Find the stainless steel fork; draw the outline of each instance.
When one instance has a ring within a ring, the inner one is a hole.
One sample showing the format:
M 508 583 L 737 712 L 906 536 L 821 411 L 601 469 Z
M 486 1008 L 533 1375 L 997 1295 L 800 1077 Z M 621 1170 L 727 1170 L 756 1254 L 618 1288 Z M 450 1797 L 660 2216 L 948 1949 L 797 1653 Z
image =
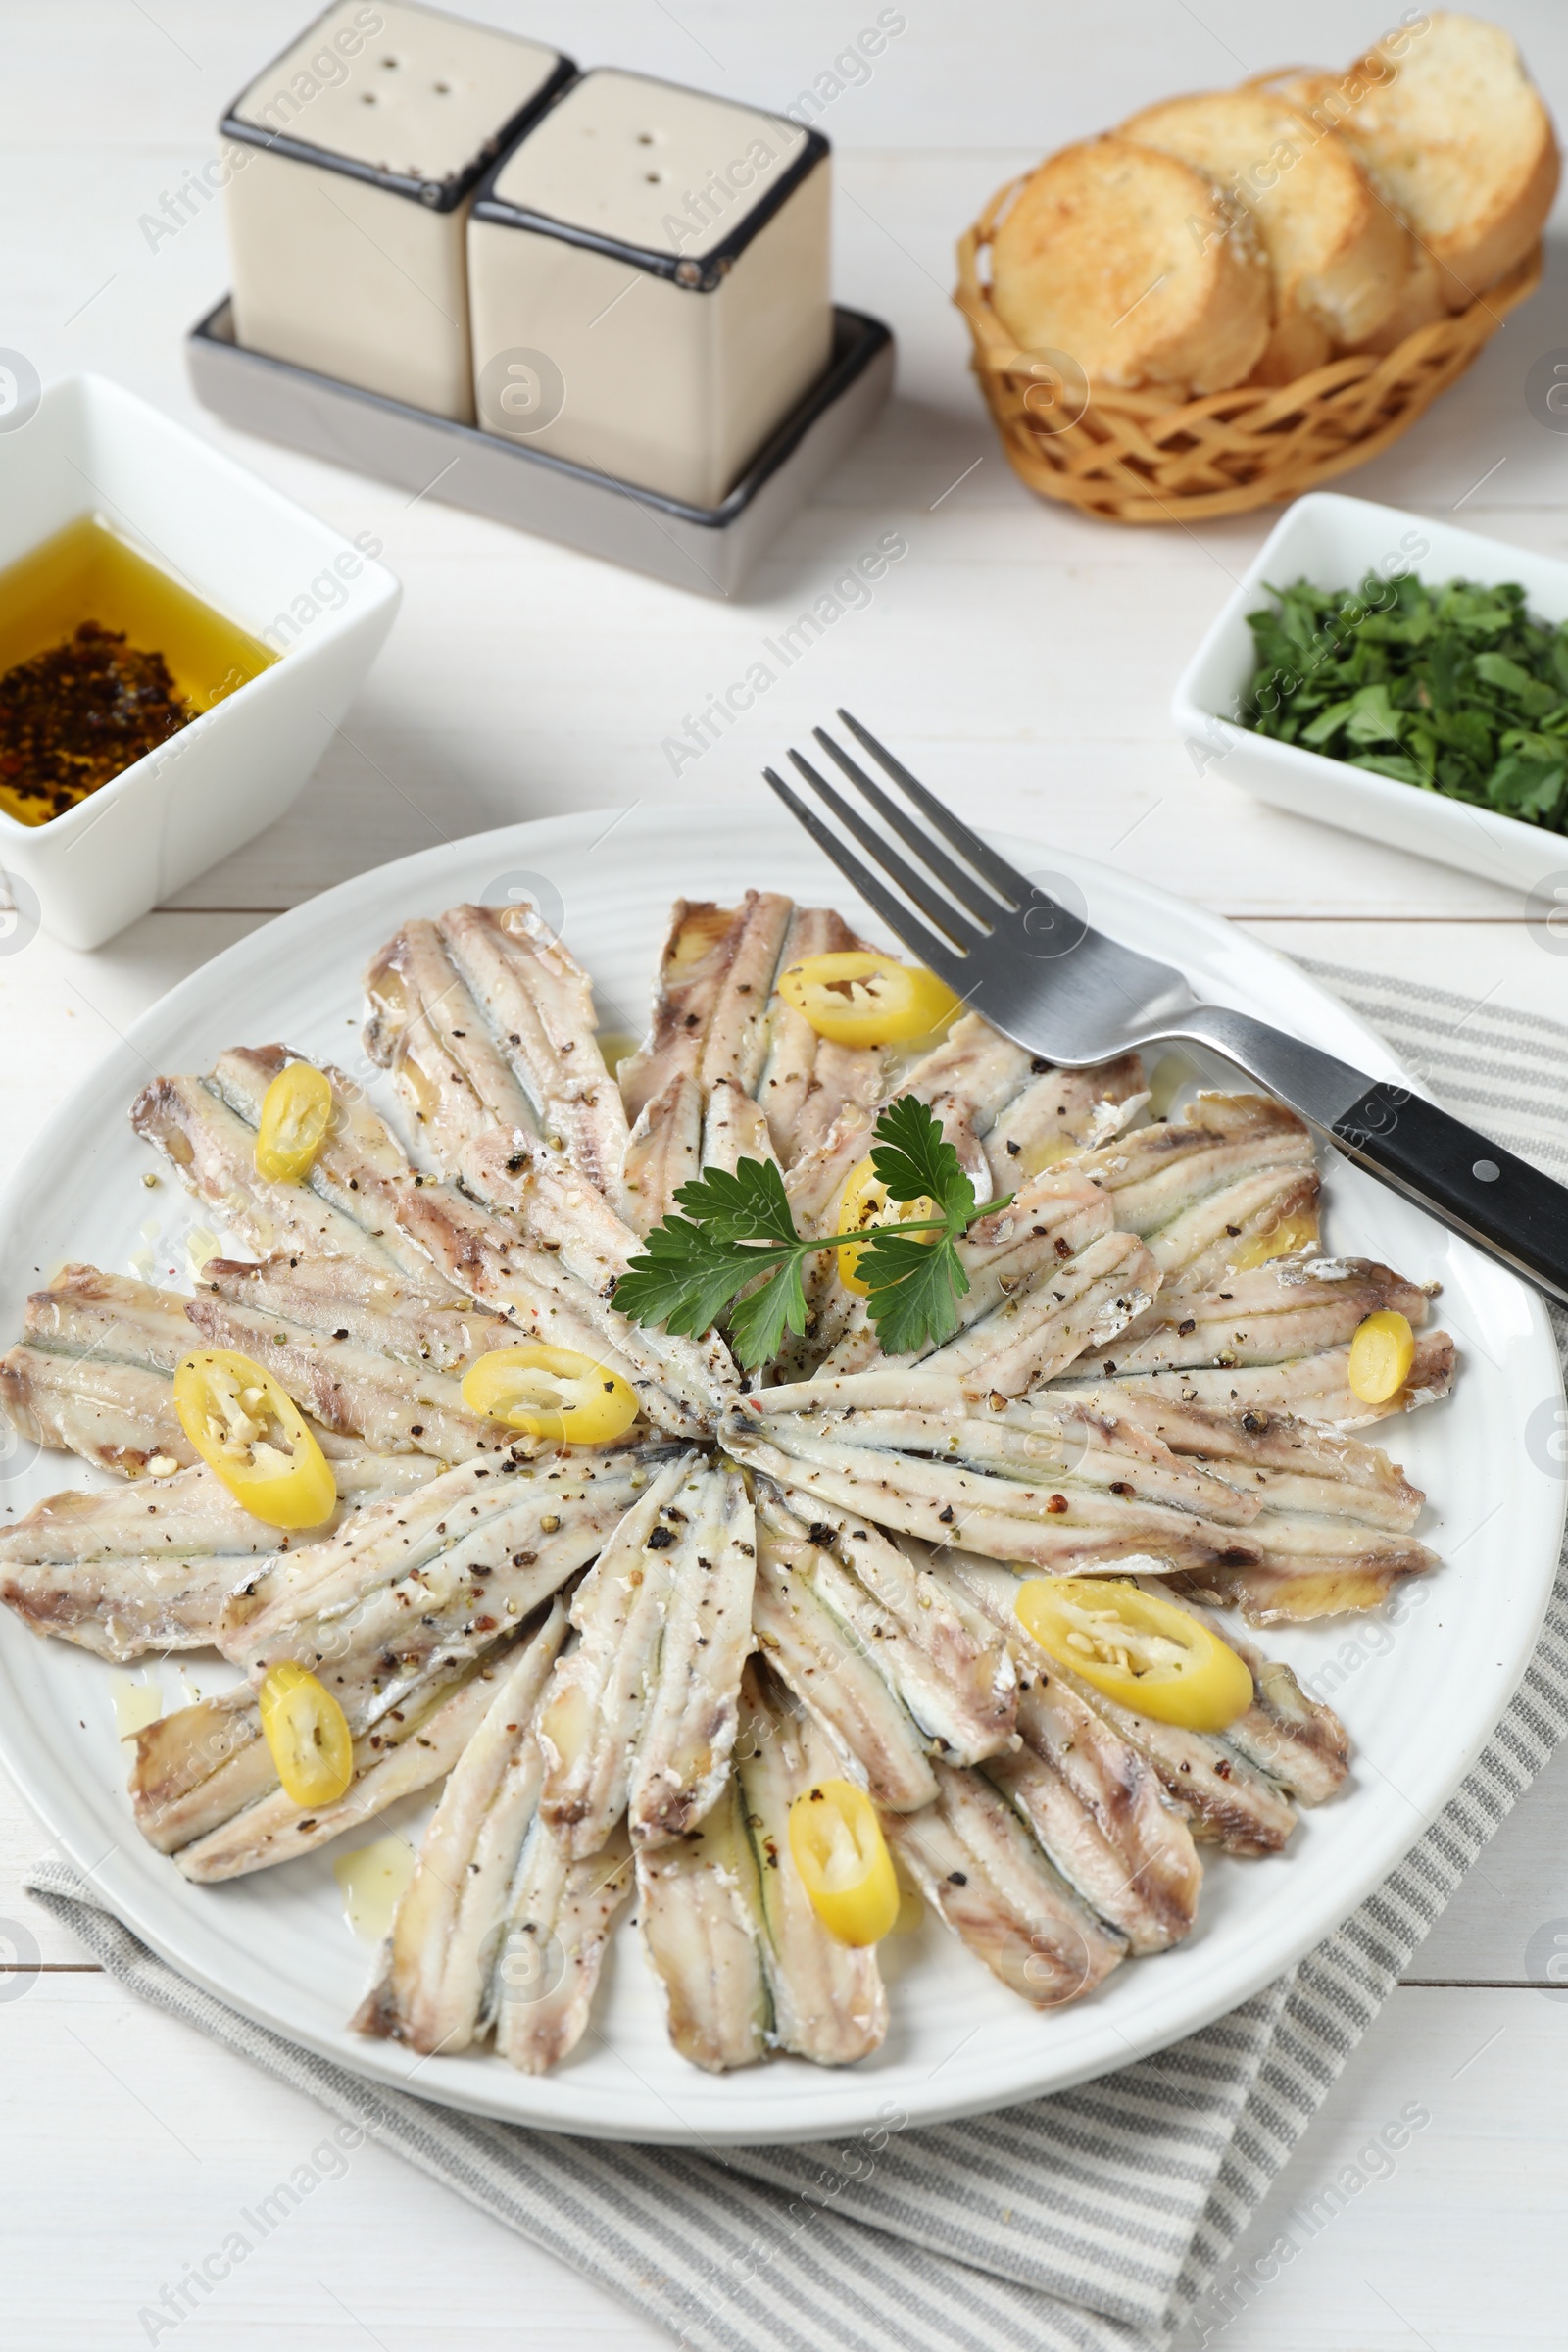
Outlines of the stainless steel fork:
M 825 729 L 813 729 L 814 740 L 886 828 L 881 830 L 800 752 L 788 754 L 797 771 L 877 868 L 873 872 L 772 767 L 763 772 L 775 793 L 904 945 L 997 1028 L 1033 1053 L 1065 1066 L 1088 1066 L 1133 1049 L 1174 1041 L 1198 1043 L 1219 1053 L 1326 1133 L 1344 1152 L 1556 1298 L 1568 1304 L 1568 1191 L 1406 1088 L 1381 1081 L 1250 1015 L 1200 1002 L 1181 973 L 1104 936 L 1012 867 L 930 792 L 847 710 L 838 710 L 844 726 L 926 821 L 891 795 Z

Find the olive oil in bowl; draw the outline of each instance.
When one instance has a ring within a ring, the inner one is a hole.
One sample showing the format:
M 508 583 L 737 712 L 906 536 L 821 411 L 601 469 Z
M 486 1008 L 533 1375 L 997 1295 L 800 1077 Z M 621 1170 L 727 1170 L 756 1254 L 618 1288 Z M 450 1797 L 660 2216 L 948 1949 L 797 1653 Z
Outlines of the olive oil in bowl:
M 66 811 L 270 666 L 278 657 L 148 559 L 98 514 L 83 514 L 0 573 L 0 811 L 33 828 Z

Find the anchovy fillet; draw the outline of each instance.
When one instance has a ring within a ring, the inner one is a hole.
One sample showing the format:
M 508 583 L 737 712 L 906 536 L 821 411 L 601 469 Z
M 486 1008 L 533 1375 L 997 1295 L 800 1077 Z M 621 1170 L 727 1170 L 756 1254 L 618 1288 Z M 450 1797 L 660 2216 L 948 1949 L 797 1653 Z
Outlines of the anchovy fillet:
M 849 1048 L 820 1037 L 803 1015 L 787 1004 L 775 987 L 766 1009 L 766 1055 L 754 1091 L 778 1160 L 785 1169 L 818 1143 L 848 1104 L 866 1105 L 881 1098 L 888 1055 L 883 1048 Z M 779 970 L 817 955 L 855 951 L 865 946 L 833 910 L 795 907 L 779 957 Z
M 671 1597 L 674 1560 L 687 1521 L 677 1499 L 700 1457 L 688 1452 L 662 1469 L 617 1526 L 572 1598 L 571 1619 L 579 1640 L 556 1668 L 541 1714 L 541 1740 L 545 1770 L 541 1815 L 568 1862 L 597 1853 L 627 1807 L 637 1748 L 658 1680 L 661 1640 Z
M 820 2064 L 850 2064 L 879 2047 L 886 2034 L 889 2013 L 874 1946 L 851 1947 L 829 1934 L 817 1917 L 794 1862 L 789 1837 L 790 1806 L 811 1787 L 837 1773 L 837 1759 L 825 1736 L 763 1666 L 753 1661 L 742 1685 L 742 1730 L 735 1756 L 741 1805 L 755 1862 L 762 1931 L 760 1947 L 773 2013 L 769 2039 L 774 2046 Z
M 572 1861 L 542 1820 L 534 1822 L 487 1994 L 498 2054 L 522 2071 L 541 2075 L 570 2053 L 585 2030 L 611 1929 L 635 1884 L 632 1853 L 623 1823 L 617 1824 L 597 1853 Z
M 1060 1572 L 1104 1569 L 1164 1574 L 1187 1568 L 1253 1566 L 1260 1557 L 1248 1533 L 1150 1493 L 1162 1480 L 1168 1492 L 1182 1470 L 1174 1458 L 1147 1483 L 1139 1475 L 1152 1447 L 1120 1464 L 1122 1475 L 1102 1486 L 1096 1433 L 1054 1412 L 1049 1402 L 1003 1405 L 998 1415 L 965 1399 L 956 1384 L 916 1372 L 863 1375 L 742 1397 L 723 1424 L 722 1444 L 736 1458 L 781 1482 L 897 1531 Z M 1038 1468 L 997 1457 L 1006 1435 L 1026 1441 L 1039 1434 Z M 1252 1517 L 1257 1506 L 1225 1481 L 1212 1481 L 1232 1522 Z M 925 1408 L 899 1411 L 881 1400 L 900 1392 Z
M 1015 1679 L 1006 1647 L 976 1609 L 932 1577 L 928 1569 L 865 1519 L 832 1508 L 810 1518 L 808 1544 L 798 1551 L 793 1571 L 839 1623 L 853 1630 L 922 1733 L 932 1751 L 955 1763 L 973 1763 L 1007 1749 L 1012 1744 L 1016 1707 Z M 785 1491 L 781 1502 L 799 1517 L 805 1498 Z
M 701 1825 L 665 1845 L 639 1851 L 636 1863 L 638 1921 L 643 1949 L 662 1990 L 669 2038 L 681 2056 L 708 2072 L 722 2072 L 754 2063 L 766 2056 L 772 2018 L 763 1961 L 756 1867 L 731 1780 Z
M 49 1498 L 0 1535 L 0 1598 L 41 1634 L 63 1638 L 107 1658 L 122 1660 L 144 1653 L 217 1644 L 227 1600 L 252 1572 L 246 1563 L 285 1551 L 301 1541 L 255 1519 L 204 1464 L 123 1490 L 91 1494 L 70 1491 Z M 366 1455 L 334 1463 L 339 1500 L 330 1519 L 304 1540 L 317 1541 L 337 1531 L 353 1511 L 414 1491 L 438 1473 L 428 1460 Z
M 255 1167 L 256 1128 L 270 1081 L 296 1056 L 279 1046 L 224 1054 L 209 1079 L 185 1076 L 155 1079 L 138 1097 L 129 1114 L 135 1131 L 161 1151 L 189 1189 L 261 1257 L 279 1251 L 343 1259 L 358 1264 L 367 1280 L 397 1282 L 433 1303 L 453 1303 L 454 1291 L 399 1231 L 390 1208 L 400 1184 L 410 1181 L 400 1149 L 368 1106 L 359 1103 L 342 1073 L 326 1069 L 334 1100 L 334 1118 L 307 1180 L 299 1184 L 270 1183 Z
M 455 1765 L 421 1843 L 415 1873 L 396 1909 L 379 1978 L 352 2022 L 358 2032 L 405 2041 L 421 2053 L 461 2051 L 473 2040 L 504 1928 L 514 1876 L 536 1804 L 542 1769 L 532 1723 L 537 1704 L 567 1629 L 560 1600 L 552 1603 L 537 1633 L 514 1652 L 480 1724 Z
M 1224 1410 L 1277 1412 L 1332 1429 L 1352 1430 L 1443 1398 L 1449 1391 L 1455 1370 L 1456 1347 L 1446 1331 L 1417 1333 L 1411 1369 L 1403 1387 L 1381 1403 L 1367 1403 L 1349 1386 L 1349 1345 L 1343 1345 L 1277 1364 L 1133 1374 L 1126 1385 L 1160 1397 Z
M 970 1287 L 958 1303 L 957 1333 L 942 1346 L 900 1357 L 883 1356 L 863 1299 L 846 1291 L 837 1272 L 821 1298 L 816 1331 L 825 1340 L 840 1332 L 819 1369 L 826 1377 L 884 1363 L 924 1361 L 928 1369 L 952 1374 L 977 1393 L 1020 1394 L 1063 1372 L 1083 1350 L 1141 1317 L 1160 1285 L 1160 1272 L 1144 1245 L 1131 1235 L 1111 1231 L 1111 1212 L 1103 1193 L 1080 1175 L 1043 1175 L 1030 1180 L 1007 1208 L 976 1224 L 956 1249 Z
M 355 1741 L 356 1776 L 344 1795 L 329 1805 L 304 1810 L 275 1786 L 229 1819 L 181 1846 L 173 1858 L 182 1875 L 197 1884 L 214 1884 L 291 1860 L 369 1822 L 397 1800 L 426 1788 L 453 1769 L 490 1708 L 495 1674 L 505 1668 L 504 1648 L 442 1688 L 423 1711 L 408 1710 L 397 1740 Z
M 1038 2008 L 1056 2008 L 1095 1989 L 1127 1951 L 1126 1938 L 1093 1914 L 1057 1872 L 1005 1798 L 978 1773 L 937 1764 L 939 1794 L 935 1804 L 915 1813 L 890 1814 L 883 1820 L 890 1843 L 943 1921 L 1003 1984 Z
M 787 1508 L 771 1482 L 759 1480 L 757 1508 L 759 1555 L 752 1620 L 760 1648 L 774 1671 L 825 1730 L 840 1756 L 882 1807 L 910 1811 L 933 1801 L 937 1792 L 926 1739 L 885 1676 L 872 1647 L 852 1625 L 835 1616 L 818 1595 L 812 1576 L 816 1551 L 808 1527 Z
M 1023 1675 L 1065 1696 L 1108 1727 L 1151 1764 L 1169 1798 L 1189 1817 L 1195 1837 L 1240 1855 L 1259 1855 L 1281 1850 L 1295 1827 L 1296 1810 L 1285 1786 L 1229 1739 L 1164 1723 L 1117 1703 L 1057 1662 L 1028 1636 L 1016 1614 L 1017 1580 L 1008 1570 L 964 1554 L 954 1554 L 951 1571 L 996 1623 L 1005 1628 Z M 1326 1709 L 1329 1741 L 1345 1737 Z
M 673 1551 L 657 1669 L 633 1762 L 628 1812 L 631 1839 L 639 1849 L 656 1847 L 682 1837 L 702 1820 L 725 1784 L 736 1734 L 741 1669 L 753 1646 L 752 1606 L 756 1553 L 755 1511 L 738 1470 L 696 1468 L 685 1479 L 675 1506 L 687 1521 Z
M 1266 1097 L 1202 1094 L 1180 1120 L 1147 1125 L 1074 1160 L 1073 1166 L 1103 1186 L 1111 1199 L 1116 1225 L 1145 1239 L 1170 1286 L 1179 1277 L 1185 1287 L 1216 1286 L 1251 1245 L 1265 1244 L 1285 1220 L 1300 1219 L 1315 1237 L 1319 1187 L 1309 1130 L 1294 1113 Z

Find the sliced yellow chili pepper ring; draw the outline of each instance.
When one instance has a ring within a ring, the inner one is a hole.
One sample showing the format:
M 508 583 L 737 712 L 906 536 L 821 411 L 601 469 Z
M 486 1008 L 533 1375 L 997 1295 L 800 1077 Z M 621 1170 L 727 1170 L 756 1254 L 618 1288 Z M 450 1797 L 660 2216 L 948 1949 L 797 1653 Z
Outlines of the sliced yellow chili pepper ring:
M 1249 1271 L 1281 1257 L 1298 1253 L 1317 1245 L 1319 1238 L 1318 1222 L 1314 1215 L 1304 1212 L 1280 1218 L 1274 1225 L 1244 1240 L 1231 1259 L 1231 1269 L 1239 1273 Z
M 937 1205 L 926 1196 L 904 1203 L 890 1203 L 885 1186 L 878 1179 L 869 1156 L 853 1169 L 844 1186 L 839 1204 L 837 1230 L 843 1232 L 906 1223 L 939 1216 Z M 845 1287 L 859 1297 L 868 1295 L 869 1284 L 860 1278 L 858 1270 L 864 1247 L 854 1243 L 842 1245 L 837 1252 L 838 1270 Z M 939 1237 L 935 1231 L 915 1238 L 933 1242 Z
M 1044 1650 L 1111 1699 L 1149 1717 L 1197 1731 L 1221 1732 L 1253 1702 L 1252 1677 L 1244 1660 L 1198 1616 L 1134 1585 L 1115 1581 L 1066 1577 L 1029 1580 L 1020 1587 L 1015 1605 L 1020 1622 Z
M 262 1729 L 284 1790 L 294 1804 L 308 1808 L 330 1805 L 343 1795 L 354 1778 L 353 1740 L 341 1705 L 313 1673 L 297 1663 L 284 1661 L 267 1670 L 258 1696 Z
M 330 1516 L 338 1497 L 334 1473 L 292 1399 L 265 1368 L 235 1350 L 212 1349 L 193 1352 L 176 1369 L 173 1387 L 176 1413 L 190 1443 L 246 1510 L 268 1525 L 290 1530 L 318 1527 Z
M 269 1181 L 299 1183 L 308 1175 L 331 1121 L 334 1101 L 326 1075 L 309 1063 L 297 1061 L 286 1065 L 269 1085 L 263 1103 L 255 1149 L 255 1162 L 258 1173 Z
M 899 1917 L 902 1898 L 894 1867 L 873 1803 L 864 1790 L 844 1779 L 829 1778 L 802 1792 L 792 1803 L 789 1816 L 789 1841 L 792 1859 L 818 1919 L 838 1940 L 857 1947 L 876 1943 L 891 1931 Z
M 1414 1356 L 1414 1336 L 1408 1318 L 1395 1310 L 1380 1310 L 1362 1320 L 1351 1340 L 1348 1379 L 1352 1392 L 1361 1401 L 1375 1405 L 1389 1401 L 1406 1384 Z
M 851 1047 L 861 1048 L 926 1036 L 948 1022 L 958 1008 L 958 999 L 931 971 L 868 950 L 832 952 L 805 958 L 785 968 L 777 982 L 780 995 L 822 1038 Z
M 637 1417 L 640 1403 L 633 1389 L 608 1367 L 577 1351 L 540 1342 L 486 1352 L 469 1367 L 462 1382 L 463 1399 L 471 1411 L 520 1433 L 580 1445 L 605 1445 L 622 1436 Z

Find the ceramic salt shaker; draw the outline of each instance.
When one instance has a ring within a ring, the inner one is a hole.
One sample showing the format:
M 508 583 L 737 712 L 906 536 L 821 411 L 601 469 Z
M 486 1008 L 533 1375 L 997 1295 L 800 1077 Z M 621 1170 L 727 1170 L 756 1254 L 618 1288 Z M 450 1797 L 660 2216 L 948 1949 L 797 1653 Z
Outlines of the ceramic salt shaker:
M 784 118 L 631 73 L 598 69 L 572 83 L 485 175 L 468 221 L 468 273 L 478 422 L 485 429 L 677 501 L 713 509 L 828 366 L 831 342 L 829 153 L 825 139 Z
M 226 191 L 235 332 L 242 346 L 461 422 L 473 418 L 467 313 L 466 231 L 474 189 L 488 166 L 572 77 L 571 62 L 551 48 L 399 0 L 339 0 L 237 97 L 221 124 L 230 173 Z

